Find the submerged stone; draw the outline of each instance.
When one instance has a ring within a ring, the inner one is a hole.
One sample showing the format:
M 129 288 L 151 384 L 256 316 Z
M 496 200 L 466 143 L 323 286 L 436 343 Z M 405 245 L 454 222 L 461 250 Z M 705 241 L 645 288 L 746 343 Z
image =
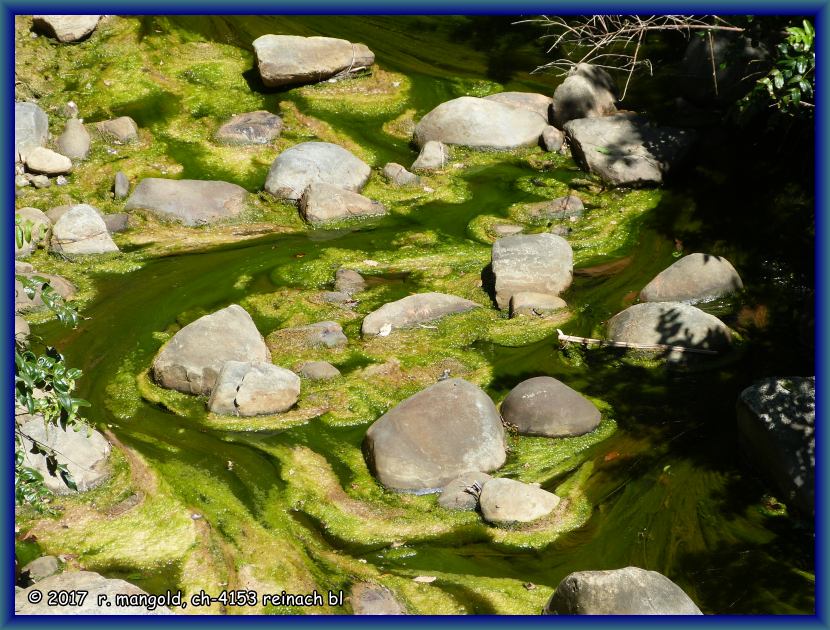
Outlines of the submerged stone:
M 547 515 L 554 510 L 561 500 L 558 496 L 541 488 L 510 479 L 502 478 L 493 478 L 484 483 L 479 499 L 479 505 L 483 518 L 490 523 L 495 524 L 525 523 L 533 521 Z
M 397 329 L 414 327 L 421 323 L 431 322 L 450 314 L 465 312 L 481 305 L 456 296 L 433 292 L 407 296 L 397 301 L 385 304 L 365 317 L 362 324 L 361 331 L 364 336 L 373 336 L 382 335 L 384 328 L 388 326 L 387 334 Z

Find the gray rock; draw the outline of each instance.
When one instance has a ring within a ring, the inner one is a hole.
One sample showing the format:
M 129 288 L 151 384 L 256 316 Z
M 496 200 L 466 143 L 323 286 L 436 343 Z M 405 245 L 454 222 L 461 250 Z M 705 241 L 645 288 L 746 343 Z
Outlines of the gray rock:
M 573 253 L 569 244 L 561 237 L 547 233 L 511 236 L 497 239 L 492 246 L 492 271 L 495 277 L 495 295 L 497 304 L 500 309 L 507 309 L 513 293 L 526 292 L 546 293 L 553 295 L 557 295 L 569 287 L 572 281 Z
M 52 224 L 56 223 L 61 217 L 78 204 L 65 204 L 63 205 L 55 206 L 46 211 L 45 215 Z M 89 206 L 103 219 L 104 215 L 99 209 L 93 206 Z
M 412 186 L 420 184 L 420 177 L 406 170 L 402 165 L 395 163 L 387 163 L 383 169 L 383 176 L 392 184 L 398 186 Z
M 52 185 L 47 175 L 38 175 L 34 176 L 29 180 L 34 187 L 38 189 L 48 188 Z
M 436 140 L 447 144 L 464 146 L 479 149 L 507 150 L 520 147 L 536 145 L 547 123 L 546 119 L 526 109 L 509 106 L 495 101 L 465 96 L 442 103 L 424 116 L 416 126 L 414 134 L 414 142 L 421 148 L 428 142 Z
M 512 389 L 501 405 L 501 414 L 505 421 L 517 427 L 519 434 L 549 437 L 569 437 L 581 435 L 594 430 L 601 422 L 601 415 L 596 406 L 577 392 L 563 383 L 551 377 L 543 376 L 525 380 Z
M 692 253 L 678 260 L 651 280 L 640 293 L 640 300 L 646 302 L 682 302 L 693 303 L 709 301 L 744 288 L 742 280 L 729 261 L 721 257 L 699 253 Z
M 306 142 L 294 146 L 282 152 L 272 163 L 265 184 L 265 190 L 279 198 L 298 200 L 309 185 L 313 183 L 329 184 L 349 191 L 360 192 L 372 173 L 370 167 L 345 149 L 337 145 L 325 142 Z
M 28 147 L 21 151 L 21 156 L 28 170 L 35 173 L 50 175 L 56 175 L 70 172 L 72 168 L 72 161 L 67 157 L 49 149 L 42 147 Z
M 776 486 L 785 502 L 791 502 L 808 516 L 815 512 L 815 377 L 770 377 L 754 383 L 740 394 L 737 405 L 737 422 L 739 433 L 739 445 L 744 456 Z
M 687 347 L 720 350 L 727 348 L 731 343 L 731 330 L 716 317 L 688 304 L 676 302 L 648 302 L 634 305 L 617 314 L 608 321 L 608 338 L 615 341 L 643 344 L 663 344 Z
M 363 44 L 350 42 L 346 40 L 326 37 L 308 37 L 269 34 L 260 37 L 252 42 L 260 75 L 264 84 L 269 87 L 273 87 L 322 81 L 336 75 L 345 76 L 356 70 L 371 66 L 374 62 L 374 54 Z
M 43 556 L 31 561 L 20 570 L 27 582 L 33 584 L 53 575 L 59 571 L 60 565 L 58 559 L 54 556 Z
M 351 602 L 354 615 L 406 615 L 405 609 L 390 590 L 382 586 L 372 583 L 364 582 L 353 585 L 351 591 Z
M 71 43 L 79 41 L 89 36 L 96 28 L 102 15 L 33 15 L 33 24 L 36 29 L 63 43 Z
M 535 222 L 575 217 L 578 218 L 583 216 L 584 212 L 584 205 L 582 200 L 573 194 L 548 201 L 530 203 L 525 206 L 525 210 L 528 221 Z
M 234 116 L 219 128 L 215 135 L 216 140 L 222 144 L 237 145 L 263 145 L 271 143 L 274 139 L 278 138 L 283 128 L 283 122 L 280 117 L 267 111 L 255 111 Z
M 321 294 L 321 297 L 324 302 L 337 304 L 346 305 L 352 302 L 352 297 L 350 294 L 339 291 L 326 291 Z
M 504 431 L 498 412 L 487 394 L 478 387 L 462 379 L 455 378 L 439 382 L 406 399 L 382 416 L 368 429 L 364 444 L 365 455 L 370 468 L 383 485 L 393 490 L 436 490 L 464 473 L 478 471 L 492 471 L 500 467 L 506 460 L 506 444 Z
M 82 160 L 86 159 L 89 153 L 91 141 L 90 135 L 83 124 L 77 118 L 70 118 L 65 125 L 64 131 L 58 139 L 57 144 L 58 151 L 63 155 L 71 159 Z
M 16 341 L 20 341 L 24 343 L 27 341 L 30 334 L 30 328 L 28 322 L 24 318 L 19 315 L 15 315 L 14 328 L 14 337 Z
M 126 115 L 115 119 L 95 123 L 95 127 L 100 134 L 113 139 L 119 143 L 124 144 L 135 142 L 138 140 L 138 128 L 134 120 Z
M 524 315 L 529 316 L 544 316 L 567 307 L 567 303 L 560 297 L 548 294 L 529 292 L 519 292 L 512 295 L 510 301 L 509 310 L 511 318 Z
M 550 115 L 553 99 L 543 94 L 535 93 L 509 91 L 493 94 L 483 98 L 494 101 L 513 107 L 521 108 L 536 113 L 547 121 Z
M 66 572 L 52 576 L 20 592 L 15 594 L 15 615 L 59 615 L 63 616 L 74 615 L 169 615 L 173 614 L 166 606 L 149 610 L 144 606 L 114 606 L 99 605 L 99 597 L 103 597 L 103 601 L 114 603 L 117 595 L 147 595 L 142 589 L 121 579 L 108 579 L 94 572 L 79 571 L 75 572 Z M 84 591 L 86 595 L 82 605 L 48 606 L 48 597 L 44 596 L 35 605 L 29 601 L 29 595 L 34 589 L 44 594 L 50 591 Z
M 67 182 L 69 181 L 65 176 L 61 175 L 59 175 L 59 176 L 55 178 L 55 184 L 58 186 L 64 186 L 69 183 Z
M 23 258 L 28 256 L 40 245 L 48 242 L 51 233 L 52 223 L 47 216 L 40 209 L 29 207 L 25 207 L 15 211 L 15 216 L 20 218 L 23 225 L 30 221 L 31 240 L 23 243 L 22 247 L 18 248 L 15 241 L 15 258 Z
M 524 230 L 523 226 L 516 224 L 498 224 L 493 226 L 491 230 L 496 237 L 513 236 L 511 235 L 521 234 Z
M 565 140 L 565 133 L 553 126 L 547 126 L 543 131 L 540 138 L 540 142 L 543 149 L 548 152 L 557 152 L 561 150 Z
M 16 188 L 22 188 L 28 186 L 31 182 L 23 175 L 15 175 L 15 184 Z
M 247 362 L 230 360 L 223 363 L 208 403 L 208 409 L 213 413 L 229 415 L 249 416 L 266 415 L 285 412 L 295 404 L 300 394 L 300 379 L 291 371 L 274 365 L 269 362 Z
M 123 213 L 114 213 L 112 214 L 104 215 L 103 219 L 107 228 L 110 233 L 117 233 L 126 230 L 129 226 L 129 221 L 130 215 Z
M 350 269 L 343 268 L 336 270 L 335 277 L 335 290 L 351 295 L 362 291 L 366 288 L 366 283 L 363 277 L 356 271 Z
M 477 509 L 479 502 L 479 493 L 485 482 L 492 478 L 485 472 L 476 471 L 461 475 L 444 486 L 438 499 L 438 504 L 445 509 L 467 511 L 472 511 Z M 478 489 L 472 487 L 478 482 Z
M 23 270 L 18 268 L 16 262 L 16 267 L 15 274 L 31 278 L 35 277 L 42 278 L 47 281 L 55 291 L 65 300 L 71 300 L 74 296 L 77 288 L 64 278 L 56 275 L 40 273 L 33 270 Z M 15 279 L 15 312 L 22 312 L 31 309 L 40 307 L 44 304 L 42 299 L 40 286 L 36 291 L 33 298 L 30 299 L 25 292 L 22 283 L 17 279 Z
M 15 162 L 20 161 L 20 151 L 29 147 L 43 146 L 48 139 L 49 129 L 48 117 L 42 109 L 34 103 L 28 102 L 15 102 Z
M 430 322 L 451 314 L 464 312 L 480 306 L 476 303 L 456 296 L 433 292 L 407 296 L 399 300 L 385 304 L 365 317 L 362 324 L 361 331 L 364 336 L 375 336 L 380 334 L 386 326 L 391 326 L 390 331 L 405 328 L 410 328 L 422 323 Z
M 449 149 L 441 141 L 430 140 L 425 143 L 421 149 L 418 157 L 411 166 L 412 170 L 432 171 L 443 169 L 446 165 L 449 159 Z
M 329 380 L 341 376 L 341 372 L 333 365 L 325 361 L 311 361 L 305 363 L 299 368 L 298 373 L 301 377 L 314 381 L 325 380 Z
M 660 573 L 633 567 L 627 567 L 622 569 L 603 571 L 585 571 L 572 573 L 562 580 L 544 609 L 544 614 L 565 615 L 702 615 L 701 611 L 679 586 Z
M 224 218 L 235 216 L 244 210 L 247 191 L 243 188 L 234 184 L 222 181 L 198 180 L 179 180 L 155 178 L 145 178 L 139 182 L 124 206 L 125 210 L 145 209 L 163 218 L 175 220 L 189 226 L 211 223 Z
M 479 499 L 479 505 L 483 518 L 490 523 L 500 525 L 529 522 L 547 515 L 555 509 L 561 500 L 558 496 L 541 488 L 510 479 L 500 478 L 489 479 L 484 484 Z
M 616 112 L 616 87 L 610 75 L 604 69 L 588 64 L 578 64 L 573 73 L 564 80 L 556 89 L 553 96 L 553 122 L 557 127 L 562 128 L 564 124 L 573 119 L 593 118 L 607 116 Z
M 115 199 L 121 199 L 126 198 L 129 194 L 130 183 L 126 175 L 121 171 L 116 173 L 114 180 L 113 189 Z
M 372 200 L 356 192 L 349 191 L 334 185 L 323 183 L 312 183 L 305 190 L 300 200 L 299 205 L 301 214 L 305 220 L 314 225 L 324 224 L 333 221 L 376 216 L 381 216 L 387 213 L 386 207 L 382 204 Z
M 212 314 L 204 316 L 182 328 L 173 337 L 160 351 L 153 362 L 152 368 L 154 380 L 163 387 L 197 395 L 209 394 L 213 388 L 223 364 L 228 361 L 270 362 L 270 354 L 266 345 L 249 314 L 240 306 L 233 304 Z
M 623 114 L 601 118 L 588 118 L 569 121 L 564 127 L 575 160 L 584 170 L 597 175 L 605 182 L 612 185 L 638 185 L 661 184 L 666 176 L 686 155 L 695 137 L 693 132 L 673 128 L 652 126 L 639 117 Z
M 96 209 L 86 204 L 74 205 L 58 219 L 53 226 L 50 246 L 51 250 L 66 254 L 98 254 L 119 251 L 109 234 L 106 224 Z
M 279 332 L 294 337 L 299 337 L 305 346 L 311 348 L 330 348 L 343 347 L 347 345 L 348 340 L 343 331 L 341 326 L 337 322 L 329 321 L 324 321 L 302 326 L 284 329 Z

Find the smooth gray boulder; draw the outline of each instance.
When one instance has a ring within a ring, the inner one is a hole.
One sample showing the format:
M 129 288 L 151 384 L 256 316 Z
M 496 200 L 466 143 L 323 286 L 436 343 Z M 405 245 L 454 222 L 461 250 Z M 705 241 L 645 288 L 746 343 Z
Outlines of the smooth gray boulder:
M 547 123 L 547 119 L 531 111 L 480 98 L 464 96 L 442 103 L 425 115 L 415 127 L 414 141 L 420 148 L 430 141 L 439 141 L 446 144 L 464 146 L 477 149 L 506 150 L 536 145 Z
M 556 296 L 569 287 L 572 281 L 573 269 L 573 252 L 567 241 L 559 236 L 547 233 L 510 236 L 495 240 L 492 250 L 492 271 L 495 278 L 495 296 L 498 307 L 503 310 L 508 308 L 512 294 L 523 292 L 546 293 Z
M 96 28 L 102 15 L 33 15 L 33 24 L 36 29 L 63 43 L 73 43 L 88 37 Z
M 244 210 L 247 191 L 238 185 L 222 181 L 198 180 L 180 180 L 156 178 L 145 178 L 138 183 L 123 208 L 128 211 L 139 209 L 147 210 L 163 218 L 178 221 L 188 226 L 202 225 L 237 215 Z
M 354 615 L 406 615 L 405 609 L 390 590 L 377 584 L 362 582 L 353 585 L 351 591 L 351 603 Z
M 40 273 L 32 269 L 18 269 L 16 264 L 15 275 L 19 275 L 28 278 L 41 278 L 49 283 L 53 290 L 65 300 L 69 300 L 73 298 L 76 292 L 76 287 L 63 277 L 57 275 Z M 41 294 L 41 290 L 40 285 L 36 290 L 33 298 L 29 298 L 25 291 L 21 282 L 16 277 L 15 282 L 15 312 L 21 312 L 40 307 L 44 305 Z
M 692 253 L 678 260 L 669 267 L 661 272 L 644 287 L 640 293 L 640 300 L 646 302 L 682 302 L 693 303 L 709 301 L 737 291 L 743 288 L 742 280 L 730 262 L 722 257 L 699 253 Z
M 484 99 L 493 101 L 513 107 L 521 108 L 536 113 L 547 121 L 549 120 L 553 99 L 543 94 L 524 92 L 509 91 L 494 94 L 483 97 Z
M 341 376 L 341 372 L 333 365 L 325 361 L 310 361 L 302 364 L 298 370 L 299 376 L 315 381 L 328 380 Z
M 792 503 L 806 515 L 812 515 L 815 510 L 815 422 L 816 408 L 815 377 L 770 377 L 760 380 L 742 391 L 737 402 L 737 420 L 740 450 L 753 466 L 772 482 L 782 494 L 780 498 L 786 503 Z
M 346 40 L 319 36 L 309 37 L 267 34 L 260 37 L 252 42 L 259 72 L 264 84 L 269 87 L 274 87 L 323 81 L 335 76 L 344 76 L 369 67 L 374 63 L 374 53 L 363 43 L 352 43 Z
M 28 322 L 21 316 L 16 314 L 14 322 L 14 339 L 23 343 L 26 343 L 30 334 L 30 328 Z
M 118 171 L 115 176 L 113 186 L 113 192 L 116 199 L 121 199 L 126 198 L 129 194 L 130 183 L 125 173 Z
M 479 500 L 479 495 L 484 483 L 491 479 L 491 475 L 477 470 L 476 472 L 464 473 L 444 486 L 438 499 L 438 504 L 445 509 L 467 511 L 472 511 L 478 508 Z
M 730 329 L 718 318 L 705 312 L 694 306 L 678 302 L 648 302 L 634 305 L 615 315 L 607 322 L 608 338 L 614 341 L 642 344 L 662 344 L 710 350 L 723 350 L 731 344 L 732 334 Z
M 51 576 L 32 586 L 15 594 L 14 610 L 16 615 L 132 615 L 136 616 L 153 615 L 170 615 L 174 614 L 165 606 L 149 609 L 144 605 L 128 606 L 114 606 L 117 595 L 131 596 L 136 595 L 146 596 L 146 592 L 134 585 L 121 579 L 108 579 L 97 573 L 85 571 L 73 571 Z M 67 605 L 50 606 L 45 595 L 48 591 L 83 591 L 86 595 L 82 604 L 76 606 L 74 601 Z M 44 595 L 37 603 L 30 603 L 30 593 L 36 590 Z M 99 604 L 99 598 L 112 605 Z
M 41 174 L 50 175 L 57 175 L 67 173 L 72 170 L 72 161 L 67 157 L 44 147 L 25 147 L 20 153 L 22 159 L 25 164 L 28 171 Z
M 445 144 L 439 141 L 431 140 L 423 144 L 418 156 L 411 166 L 411 170 L 431 171 L 443 169 L 446 166 L 449 159 L 449 149 Z
M 27 221 L 31 224 L 29 228 L 30 230 L 31 240 L 23 242 L 22 247 L 18 247 L 15 238 L 15 258 L 23 258 L 27 257 L 40 245 L 48 242 L 51 233 L 52 223 L 44 212 L 36 208 L 28 207 L 24 207 L 15 211 L 15 216 L 20 218 L 21 224 L 25 226 Z
M 167 342 L 154 359 L 152 369 L 154 379 L 160 386 L 190 394 L 203 395 L 209 394 L 213 388 L 223 364 L 228 361 L 270 362 L 270 353 L 262 337 L 249 314 L 240 306 L 233 304 L 225 308 L 200 318 L 182 328 Z
M 419 324 L 434 321 L 450 314 L 461 313 L 480 306 L 476 303 L 466 299 L 451 295 L 434 292 L 429 292 L 407 296 L 399 300 L 385 304 L 365 317 L 362 324 L 361 331 L 364 336 L 380 336 L 387 326 L 386 335 L 394 330 L 413 327 Z
M 567 304 L 562 298 L 550 294 L 530 292 L 519 292 L 512 295 L 510 299 L 509 312 L 511 318 L 517 317 L 522 315 L 539 317 L 548 315 L 562 309 L 567 308 Z
M 114 119 L 98 122 L 94 125 L 97 131 L 103 136 L 110 138 L 118 143 L 125 144 L 138 141 L 138 126 L 132 118 L 127 116 L 123 116 Z
M 84 204 L 71 206 L 53 225 L 50 243 L 50 248 L 54 251 L 66 254 L 85 255 L 106 253 L 119 251 L 117 245 L 113 242 L 106 225 L 98 211 L 90 205 Z
M 231 361 L 223 363 L 208 402 L 208 410 L 214 413 L 228 415 L 236 415 L 245 417 L 281 413 L 290 409 L 296 402 L 300 393 L 300 378 L 290 371 L 267 362 Z
M 561 150 L 565 141 L 565 135 L 563 131 L 549 124 L 543 131 L 540 138 L 540 143 L 543 149 L 548 152 L 557 152 Z
M 627 567 L 622 569 L 603 571 L 586 571 L 571 573 L 560 582 L 544 609 L 544 614 L 555 615 L 702 615 L 701 611 L 679 586 L 660 573 L 633 567 Z
M 26 564 L 21 570 L 21 574 L 28 583 L 36 583 L 44 579 L 53 575 L 59 571 L 60 565 L 59 560 L 54 556 L 49 555 L 42 556 Z
M 350 269 L 342 268 L 336 271 L 335 276 L 335 290 L 350 295 L 363 291 L 366 287 L 366 282 L 359 272 Z
M 21 161 L 20 152 L 26 148 L 46 145 L 49 133 L 49 126 L 47 114 L 35 103 L 27 102 L 15 102 L 15 130 L 14 134 L 15 144 L 15 162 Z
M 340 221 L 349 219 L 381 216 L 387 213 L 387 208 L 382 204 L 372 200 L 356 192 L 349 191 L 334 185 L 323 183 L 312 183 L 305 190 L 299 202 L 299 207 L 301 214 L 305 220 L 313 225 L 324 224 L 333 221 Z
M 494 478 L 485 482 L 479 497 L 479 506 L 483 519 L 492 524 L 503 525 L 530 522 L 548 515 L 556 508 L 560 501 L 558 496 L 536 486 L 505 478 Z
M 85 160 L 89 153 L 91 142 L 91 137 L 83 124 L 77 118 L 70 118 L 66 123 L 64 130 L 57 140 L 57 146 L 59 153 L 73 160 Z
M 508 394 L 502 403 L 500 411 L 505 421 L 517 428 L 519 434 L 524 435 L 551 437 L 569 437 L 581 435 L 592 431 L 600 424 L 601 416 L 599 409 L 579 393 L 556 379 L 546 376 L 529 378 L 515 386 Z
M 45 215 L 49 220 L 54 225 L 61 217 L 78 204 L 62 204 L 64 205 L 55 206 L 46 211 Z M 102 219 L 105 215 L 97 208 L 93 206 L 90 206 Z
M 607 116 L 616 112 L 616 86 L 611 76 L 604 70 L 597 66 L 581 63 L 576 66 L 571 73 L 555 90 L 552 101 L 553 117 L 553 124 L 560 128 L 569 121 L 574 119 L 593 118 Z
M 382 485 L 394 490 L 411 491 L 435 491 L 465 472 L 492 471 L 500 467 L 506 460 L 506 439 L 500 417 L 494 405 L 485 392 L 475 385 L 458 377 L 439 382 L 404 400 L 382 416 L 368 429 L 364 443 L 364 452 L 370 468 Z
M 695 138 L 694 132 L 674 128 L 653 126 L 640 117 L 622 114 L 600 118 L 586 118 L 573 120 L 565 124 L 564 128 L 574 158 L 581 168 L 600 177 L 606 183 L 616 186 L 658 185 L 663 183 L 665 177 L 685 157 Z
M 329 184 L 353 192 L 359 192 L 367 182 L 371 173 L 371 168 L 347 150 L 335 144 L 324 142 L 303 142 L 283 151 L 272 163 L 265 184 L 265 190 L 279 198 L 298 200 L 309 185 L 315 183 Z
M 283 128 L 283 122 L 280 117 L 267 111 L 260 110 L 236 115 L 218 129 L 214 137 L 219 143 L 231 145 L 265 145 L 270 143 L 279 136 Z
M 390 183 L 396 186 L 412 186 L 420 184 L 420 177 L 410 172 L 400 164 L 394 163 L 387 163 L 384 167 L 382 173 L 385 179 Z

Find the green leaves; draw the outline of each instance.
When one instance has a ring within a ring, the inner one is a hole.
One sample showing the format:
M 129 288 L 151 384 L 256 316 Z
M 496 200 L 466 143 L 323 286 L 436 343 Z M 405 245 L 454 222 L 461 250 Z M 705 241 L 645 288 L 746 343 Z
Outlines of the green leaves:
M 16 275 L 16 280 L 21 284 L 25 294 L 29 299 L 33 299 L 39 293 L 41 299 L 46 307 L 53 311 L 60 322 L 73 327 L 77 325 L 79 318 L 77 311 L 70 305 L 65 302 L 49 283 L 48 279 L 38 276 L 30 276 Z
M 763 93 L 772 105 L 784 114 L 794 115 L 806 113 L 812 117 L 815 77 L 814 28 L 808 20 L 804 20 L 801 27 L 791 26 L 786 28 L 787 38 L 776 47 L 778 55 L 773 67 L 766 76 L 758 81 L 755 89 L 747 98 L 756 98 Z

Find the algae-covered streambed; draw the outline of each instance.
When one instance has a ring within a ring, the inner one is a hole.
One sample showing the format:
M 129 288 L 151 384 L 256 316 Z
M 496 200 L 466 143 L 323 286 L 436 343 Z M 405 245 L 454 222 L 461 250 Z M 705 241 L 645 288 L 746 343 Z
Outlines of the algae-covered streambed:
M 770 271 L 747 230 L 768 236 L 787 227 L 747 225 L 748 207 L 777 203 L 783 214 L 803 209 L 782 183 L 747 182 L 744 191 L 702 167 L 664 189 L 606 190 L 588 181 L 570 158 L 536 148 L 500 154 L 455 150 L 450 167 L 423 179 L 429 189 L 392 189 L 377 172 L 389 160 L 409 165 L 418 153 L 408 143 L 412 122 L 446 99 L 512 89 L 551 93 L 556 79 L 527 73 L 540 61 L 538 45 L 515 35 L 489 36 L 487 17 L 178 17 L 108 19 L 88 41 L 68 48 L 29 35 L 26 18 L 17 18 L 17 68 L 25 89 L 59 122 L 63 103 L 72 98 L 89 121 L 130 114 L 141 127 L 140 143 L 109 153 L 99 146 L 63 187 L 24 191 L 16 203 L 44 208 L 75 200 L 117 213 L 122 203 L 108 195 L 113 174 L 220 179 L 240 184 L 253 194 L 242 217 L 212 227 L 183 228 L 143 217 L 136 228 L 115 237 L 123 252 L 76 264 L 36 252 L 34 267 L 75 280 L 83 319 L 74 331 L 49 320 L 32 327 L 84 372 L 77 394 L 92 403 L 85 415 L 117 443 L 109 482 L 75 499 L 55 499 L 55 517 L 21 512 L 20 525 L 42 552 L 64 555 L 70 564 L 131 581 L 151 592 L 250 589 L 260 593 L 342 591 L 362 580 L 386 585 L 413 614 L 538 614 L 562 577 L 574 571 L 636 566 L 660 571 L 679 584 L 706 613 L 813 613 L 813 524 L 773 506 L 772 492 L 736 456 L 735 397 L 757 377 L 812 370 L 810 334 L 790 334 L 808 303 L 784 265 Z M 486 525 L 477 513 L 444 511 L 432 495 L 397 494 L 384 490 L 369 473 L 360 446 L 368 426 L 392 406 L 437 380 L 447 370 L 482 386 L 498 404 L 515 384 L 531 376 L 552 375 L 590 398 L 603 412 L 602 424 L 589 435 L 559 440 L 510 435 L 508 462 L 496 473 L 553 490 L 566 501 L 554 518 L 511 530 Z M 234 302 L 246 308 L 269 343 L 275 363 L 292 369 L 307 359 L 327 359 L 343 372 L 334 381 L 305 382 L 298 405 L 284 415 L 232 419 L 206 413 L 204 400 L 161 389 L 146 374 L 156 352 L 179 327 Z M 730 256 L 748 288 L 736 298 L 703 305 L 739 331 L 738 349 L 728 356 L 681 369 L 626 358 L 615 350 L 560 349 L 555 330 L 593 337 L 655 274 L 673 262 L 678 248 Z M 514 221 L 516 204 L 558 197 L 575 189 L 586 202 L 585 217 L 565 224 L 575 255 L 575 282 L 567 292 L 568 315 L 554 320 L 506 319 L 481 287 L 496 224 Z M 391 207 L 389 216 L 325 231 L 304 227 L 293 206 L 260 193 L 269 165 L 280 150 L 309 138 L 337 142 L 375 167 L 364 194 Z M 263 33 L 323 34 L 367 43 L 377 55 L 374 76 L 285 90 L 267 90 L 258 83 L 249 42 Z M 360 339 L 361 317 L 387 302 L 424 290 L 453 293 L 484 307 L 385 338 Z M 283 116 L 286 128 L 276 145 L 253 149 L 216 146 L 210 136 L 231 114 L 265 108 Z M 280 341 L 274 330 L 325 320 L 339 321 L 350 341 L 346 348 L 307 350 Z M 321 300 L 340 266 L 359 270 L 371 283 L 352 310 Z M 304 613 L 302 608 L 215 606 L 183 612 Z M 805 254 L 790 241 L 777 252 L 787 262 Z M 334 614 L 352 611 L 347 602 L 321 609 Z

